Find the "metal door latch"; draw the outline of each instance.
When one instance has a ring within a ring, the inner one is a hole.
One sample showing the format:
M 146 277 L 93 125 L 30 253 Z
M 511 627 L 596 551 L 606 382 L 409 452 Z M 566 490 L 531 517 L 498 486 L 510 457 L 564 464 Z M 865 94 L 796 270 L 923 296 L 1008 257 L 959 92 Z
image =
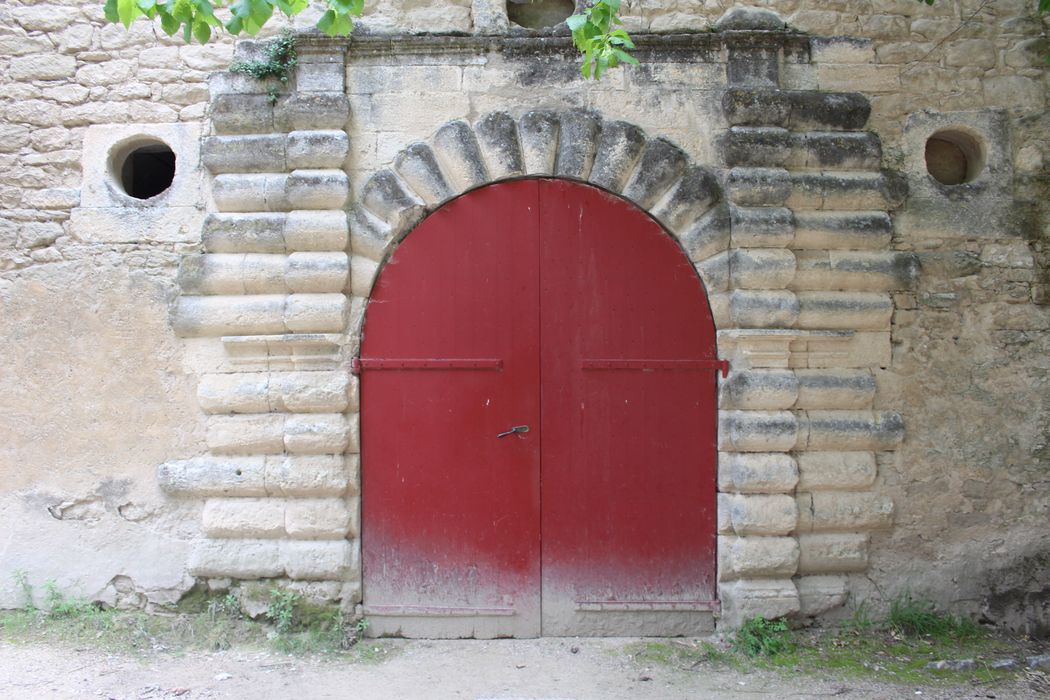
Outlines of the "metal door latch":
M 525 425 L 516 426 L 507 431 L 497 434 L 496 438 L 502 438 L 514 434 L 521 434 L 529 432 L 529 426 Z

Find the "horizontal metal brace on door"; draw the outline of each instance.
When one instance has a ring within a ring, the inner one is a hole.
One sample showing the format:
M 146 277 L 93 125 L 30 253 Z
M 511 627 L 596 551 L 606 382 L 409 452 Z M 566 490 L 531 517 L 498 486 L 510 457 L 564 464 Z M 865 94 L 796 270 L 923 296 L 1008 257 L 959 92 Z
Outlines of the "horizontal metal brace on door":
M 455 359 L 433 358 L 407 358 L 403 359 L 381 358 L 352 358 L 351 363 L 351 372 L 356 375 L 360 374 L 363 370 L 420 370 L 435 369 L 439 370 L 456 369 L 479 369 L 498 370 L 502 369 L 502 359 Z
M 666 360 L 644 359 L 583 359 L 582 368 L 586 370 L 612 370 L 625 369 L 648 370 L 693 370 L 712 369 L 721 371 L 723 377 L 728 376 L 729 364 L 728 360 Z
M 576 601 L 576 610 L 580 612 L 687 612 L 720 611 L 720 602 L 716 600 L 697 600 L 693 601 Z

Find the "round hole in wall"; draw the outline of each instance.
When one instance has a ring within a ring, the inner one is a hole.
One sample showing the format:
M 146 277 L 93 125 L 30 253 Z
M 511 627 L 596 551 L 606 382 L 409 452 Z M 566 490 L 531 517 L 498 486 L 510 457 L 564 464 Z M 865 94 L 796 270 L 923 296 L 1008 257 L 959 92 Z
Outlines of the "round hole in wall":
M 542 29 L 552 27 L 563 22 L 575 12 L 575 0 L 507 0 L 507 16 L 512 24 L 529 29 Z
M 110 165 L 111 173 L 115 181 L 126 194 L 134 198 L 144 200 L 157 196 L 167 190 L 174 180 L 176 168 L 176 155 L 167 144 L 156 138 L 144 137 L 122 144 L 112 152 Z
M 961 129 L 954 128 L 937 131 L 925 142 L 925 160 L 928 173 L 937 181 L 945 185 L 956 185 L 971 182 L 981 173 L 985 164 L 985 157 L 982 142 L 974 135 Z

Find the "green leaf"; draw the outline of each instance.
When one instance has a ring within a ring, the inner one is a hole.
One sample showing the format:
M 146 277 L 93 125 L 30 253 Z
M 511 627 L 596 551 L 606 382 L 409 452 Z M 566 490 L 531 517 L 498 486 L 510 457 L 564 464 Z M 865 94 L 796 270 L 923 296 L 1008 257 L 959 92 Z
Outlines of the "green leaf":
M 622 50 L 613 48 L 612 53 L 618 60 L 631 65 L 639 65 L 639 61 L 634 57 Z
M 211 29 L 208 23 L 203 20 L 199 20 L 193 24 L 193 35 L 201 43 L 207 43 L 211 36 Z
M 330 9 L 322 15 L 316 26 L 318 29 L 330 36 L 345 36 L 349 35 L 353 28 L 353 23 L 349 16 L 337 14 L 334 10 Z
M 587 17 L 583 15 L 572 15 L 565 21 L 571 31 L 575 32 L 581 28 L 587 23 Z
M 128 28 L 133 20 L 142 14 L 137 4 L 136 0 L 117 0 L 117 10 L 120 22 L 124 24 L 125 28 Z
M 176 33 L 180 27 L 181 23 L 170 14 L 161 10 L 160 16 L 162 29 L 166 34 L 170 36 Z
M 117 5 L 117 0 L 106 0 L 104 7 L 104 13 L 107 21 L 115 23 L 120 21 Z

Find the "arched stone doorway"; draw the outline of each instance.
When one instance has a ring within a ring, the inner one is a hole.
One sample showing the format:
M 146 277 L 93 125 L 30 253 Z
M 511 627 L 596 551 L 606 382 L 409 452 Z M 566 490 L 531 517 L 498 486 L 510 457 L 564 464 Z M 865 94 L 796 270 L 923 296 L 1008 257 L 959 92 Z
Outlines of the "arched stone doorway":
M 716 360 L 714 326 L 702 283 L 681 246 L 642 210 L 593 186 L 557 179 L 519 179 L 481 187 L 445 205 L 425 219 L 388 259 L 368 306 L 362 351 L 362 532 L 365 614 L 380 635 L 439 636 L 690 634 L 710 627 L 715 601 Z

